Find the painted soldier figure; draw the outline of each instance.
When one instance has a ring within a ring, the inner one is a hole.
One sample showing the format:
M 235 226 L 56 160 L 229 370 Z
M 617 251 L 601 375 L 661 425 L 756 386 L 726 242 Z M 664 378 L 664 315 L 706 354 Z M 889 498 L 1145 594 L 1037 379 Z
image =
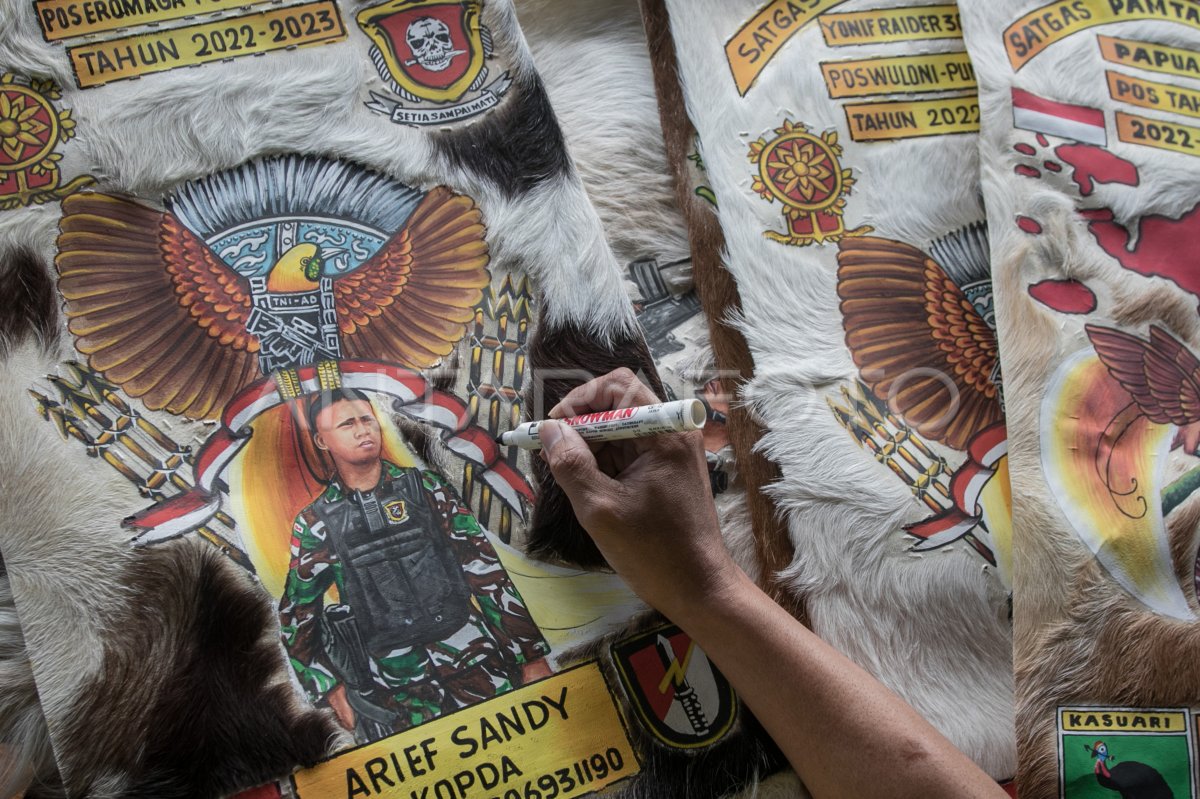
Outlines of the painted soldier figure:
M 279 608 L 282 636 L 294 671 L 315 705 L 327 704 L 359 740 L 375 740 L 497 695 L 550 672 L 544 658 L 549 650 L 480 525 L 447 483 L 433 472 L 398 466 L 382 459 L 382 433 L 369 399 L 358 391 L 340 389 L 317 396 L 308 413 L 315 444 L 331 457 L 336 470 L 325 491 L 296 517 L 293 528 L 290 566 Z M 333 586 L 338 599 L 326 599 Z

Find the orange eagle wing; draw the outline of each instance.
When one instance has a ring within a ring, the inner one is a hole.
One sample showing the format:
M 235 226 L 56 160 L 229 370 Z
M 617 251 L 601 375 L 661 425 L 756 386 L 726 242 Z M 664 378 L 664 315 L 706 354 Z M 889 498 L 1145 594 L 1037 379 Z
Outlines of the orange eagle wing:
M 70 327 L 78 350 L 87 356 L 89 365 L 153 410 L 163 409 L 195 419 L 216 419 L 227 402 L 258 376 L 257 340 L 244 329 L 252 307 L 247 282 L 217 258 L 201 240 L 170 214 L 158 212 L 132 201 L 98 193 L 82 193 L 64 198 L 56 263 Z
M 345 355 L 355 358 L 391 361 L 416 370 L 427 368 L 449 353 L 462 337 L 489 280 L 486 268 L 489 259 L 481 213 L 470 198 L 437 186 L 422 199 L 403 229 L 382 246 L 368 262 L 334 282 L 335 303 Z
M 1087 324 L 1085 330 L 1098 356 L 1110 374 L 1133 398 L 1142 414 L 1155 423 L 1185 425 L 1200 421 L 1200 362 L 1185 345 L 1157 326 L 1151 326 L 1149 342 L 1119 330 Z
M 843 240 L 839 246 L 838 291 L 848 347 L 865 383 L 898 415 L 921 434 L 962 451 L 972 436 L 1003 417 L 997 387 L 991 380 L 999 359 L 995 334 L 962 291 L 935 261 L 910 244 L 878 237 L 857 237 Z

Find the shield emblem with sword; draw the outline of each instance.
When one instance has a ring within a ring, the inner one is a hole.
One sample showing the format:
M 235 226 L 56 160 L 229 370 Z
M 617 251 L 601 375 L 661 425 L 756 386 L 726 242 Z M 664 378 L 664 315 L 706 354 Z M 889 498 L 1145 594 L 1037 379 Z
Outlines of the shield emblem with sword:
M 451 2 L 444 0 L 394 0 L 361 11 L 357 19 L 362 29 L 372 40 L 395 82 L 408 93 L 416 97 L 436 102 L 453 102 L 468 91 L 484 66 L 485 57 L 480 20 L 482 0 Z
M 638 718 L 660 743 L 672 748 L 693 749 L 710 746 L 720 740 L 730 729 L 735 721 L 737 705 L 733 690 L 727 680 L 711 665 L 703 651 L 678 627 L 668 625 L 641 634 L 612 646 L 612 653 L 621 684 Z

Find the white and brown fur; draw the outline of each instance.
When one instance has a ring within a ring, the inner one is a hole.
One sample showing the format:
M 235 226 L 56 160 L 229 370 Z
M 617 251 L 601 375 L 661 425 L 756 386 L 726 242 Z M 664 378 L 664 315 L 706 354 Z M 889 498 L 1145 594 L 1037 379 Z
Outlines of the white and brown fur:
M 1075 34 L 1047 49 L 1014 75 L 997 32 L 1038 4 L 1013 1 L 962 6 L 966 40 L 981 86 L 983 185 L 989 215 L 999 330 L 1003 357 L 1014 510 L 1014 637 L 1020 794 L 1023 799 L 1058 797 L 1057 706 L 1200 707 L 1200 624 L 1161 617 L 1131 597 L 1099 564 L 1062 515 L 1043 476 L 1039 446 L 1039 412 L 1048 381 L 1064 358 L 1089 345 L 1082 326 L 1089 321 L 1117 326 L 1143 337 L 1150 324 L 1162 325 L 1194 351 L 1200 348 L 1200 325 L 1195 298 L 1165 279 L 1144 277 L 1124 269 L 1097 246 L 1076 208 L 1109 206 L 1123 225 L 1149 213 L 1176 217 L 1196 204 L 1198 170 L 1186 159 L 1117 143 L 1110 123 L 1108 149 L 1138 164 L 1140 187 L 1100 184 L 1086 200 L 1066 175 L 1034 181 L 1012 172 L 1022 160 L 1012 149 L 1014 143 L 1032 141 L 1033 133 L 1013 129 L 1010 94 L 1013 85 L 1061 102 L 1111 109 L 1095 38 L 1100 33 L 1195 49 L 1200 39 L 1180 26 L 1146 23 L 1095 28 Z M 1193 495 L 1166 519 L 1174 574 L 1192 611 L 1200 611 L 1195 586 L 1200 506 Z M 1084 316 L 1059 314 L 1033 300 L 1024 289 L 1029 282 L 1047 278 L 1080 280 L 1097 294 L 1097 310 Z M 1032 237 L 1014 226 L 1018 214 L 1037 219 L 1044 233 Z M 1170 471 L 1176 475 L 1195 461 L 1177 453 L 1171 456 Z M 1068 142 L 1052 137 L 1051 146 Z
M 0 252 L 6 263 L 28 249 L 37 297 L 21 318 L 45 340 L 42 349 L 18 344 L 22 334 L 5 328 L 4 407 L 9 418 L 0 441 L 0 469 L 6 489 L 0 543 L 10 566 L 50 731 L 57 743 L 63 784 L 75 796 L 214 796 L 285 773 L 345 745 L 332 720 L 291 697 L 269 603 L 239 569 L 205 544 L 189 540 L 147 550 L 131 550 L 119 519 L 146 504 L 129 483 L 37 420 L 24 388 L 73 353 L 71 342 L 45 300 L 59 208 L 43 206 L 0 214 Z M 344 4 L 351 43 L 171 73 L 91 91 L 67 91 L 62 101 L 79 123 L 79 137 L 64 149 L 64 175 L 92 174 L 100 189 L 155 201 L 181 182 L 278 151 L 346 158 L 420 186 L 445 183 L 476 198 L 488 224 L 493 274 L 527 272 L 538 287 L 538 324 L 530 349 L 531 370 L 563 365 L 598 373 L 619 365 L 634 368 L 655 385 L 654 367 L 636 326 L 614 252 L 624 261 L 651 251 L 676 254 L 685 246 L 656 145 L 631 146 L 588 122 L 588 102 L 570 103 L 571 82 L 553 81 L 571 125 L 567 137 L 583 165 L 577 170 L 563 148 L 562 135 L 509 3 L 497 0 L 484 7 L 499 59 L 511 72 L 514 84 L 503 105 L 482 119 L 447 130 L 423 131 L 398 126 L 362 108 L 363 86 L 376 80 L 352 14 L 367 3 Z M 0 66 L 52 77 L 68 88 L 73 82 L 61 49 L 46 46 L 25 4 L 0 3 Z M 552 483 L 546 484 L 534 514 L 533 542 L 557 558 L 587 560 L 586 543 Z M 17 713 L 5 717 L 0 739 L 28 745 L 25 758 L 52 775 L 44 733 L 25 734 L 37 722 L 29 675 L 18 653 L 13 678 L 0 689 L 18 697 Z M 643 82 L 632 115 L 640 135 L 657 128 L 652 90 Z M 636 7 L 628 3 L 629 15 L 595 51 L 635 48 L 624 35 L 636 28 Z M 634 172 L 612 181 L 611 153 L 642 155 Z M 630 83 L 615 75 L 604 95 L 617 110 Z M 53 795 L 52 776 L 28 795 Z M 658 796 L 653 779 L 630 789 Z M 580 174 L 591 185 L 592 203 L 581 189 Z M 196 696 L 210 711 L 194 718 Z M 648 74 L 645 54 L 633 67 Z M 5 627 L 15 648 L 18 629 Z
M 804 604 L 813 629 L 895 690 L 978 763 L 996 778 L 1011 777 L 1014 767 L 1010 646 L 1006 591 L 965 547 L 913 557 L 899 530 L 922 515 L 907 488 L 859 448 L 836 423 L 822 399 L 825 392 L 857 376 L 846 350 L 834 282 L 836 269 L 818 247 L 788 247 L 764 239 L 763 230 L 782 226 L 780 206 L 760 199 L 750 190 L 749 142 L 788 119 L 809 124 L 816 133 L 835 128 L 848 151 L 842 162 L 858 178 L 846 211 L 846 228 L 872 223 L 880 234 L 921 245 L 981 217 L 974 141 L 964 136 L 855 148 L 848 141 L 842 109 L 829 101 L 816 61 L 826 56 L 815 24 L 786 44 L 744 99 L 736 93 L 723 52 L 724 41 L 763 5 L 755 2 L 666 2 L 687 114 L 698 131 L 709 184 L 716 195 L 728 269 L 735 280 L 742 307 L 735 323 L 747 340 L 756 372 L 742 394 L 767 431 L 756 447 L 781 469 L 767 492 L 786 520 L 791 558 L 774 576 L 788 594 Z
M 609 243 L 622 262 L 652 255 L 668 261 L 690 250 L 684 231 L 690 234 L 692 277 L 709 323 L 712 366 L 748 377 L 753 367 L 741 335 L 722 321 L 737 304 L 736 291 L 719 261 L 720 232 L 710 212 L 675 175 L 674 151 L 690 142 L 690 133 L 660 110 L 655 90 L 662 92 L 661 45 L 650 22 L 644 35 L 636 2 L 625 0 L 600 6 L 593 3 L 529 0 L 517 4 L 523 27 L 580 174 L 605 227 Z M 643 757 L 641 779 L 625 784 L 613 794 L 627 799 L 692 795 L 702 785 L 706 793 L 722 793 L 744 787 L 751 796 L 797 796 L 802 790 L 790 772 L 778 773 L 784 761 L 743 706 L 738 727 L 713 747 L 690 753 L 665 747 L 652 736 L 631 726 Z M 762 551 L 783 541 L 771 503 L 760 490 L 774 475 L 773 467 L 752 449 L 760 432 L 741 403 L 731 406 L 729 429 L 737 460 L 737 483 L 717 500 L 723 534 L 741 566 L 767 581 L 778 565 Z M 544 515 L 534 519 L 531 541 L 543 554 L 596 564 L 598 555 L 581 531 L 573 540 L 546 528 Z M 597 657 L 611 679 L 616 679 L 607 649 L 614 641 L 657 621 L 653 614 L 566 656 L 570 660 Z M 557 359 L 567 366 L 585 361 L 575 342 L 557 340 L 536 359 L 546 365 Z M 690 220 L 708 218 L 707 237 Z M 644 352 L 644 344 L 631 342 L 624 352 Z M 581 549 L 563 552 L 563 544 L 574 540 Z M 643 378 L 658 391 L 657 380 L 648 371 Z M 605 365 L 624 365 L 616 357 Z M 566 386 L 550 392 L 556 398 Z

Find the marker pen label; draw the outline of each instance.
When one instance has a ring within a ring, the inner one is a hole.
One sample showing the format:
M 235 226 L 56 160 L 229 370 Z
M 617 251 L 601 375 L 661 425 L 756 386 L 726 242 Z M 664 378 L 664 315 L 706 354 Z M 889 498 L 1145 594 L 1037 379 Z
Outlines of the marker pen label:
M 584 440 L 589 442 L 627 439 L 664 433 L 699 429 L 703 427 L 707 414 L 704 404 L 697 398 L 650 405 L 596 412 L 559 420 L 575 429 Z M 523 424 L 501 436 L 501 444 L 528 449 L 541 449 L 539 432 L 541 421 Z

